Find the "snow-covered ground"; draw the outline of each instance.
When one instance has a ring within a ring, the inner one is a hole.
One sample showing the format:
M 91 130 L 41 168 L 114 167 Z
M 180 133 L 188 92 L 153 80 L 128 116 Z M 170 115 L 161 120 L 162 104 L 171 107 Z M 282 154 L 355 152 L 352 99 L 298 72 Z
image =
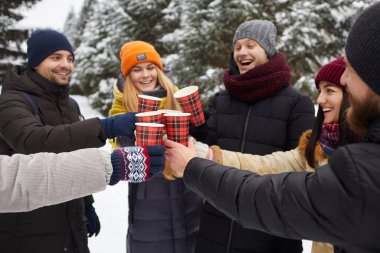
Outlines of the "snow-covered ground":
M 128 223 L 127 214 L 128 216 L 128 203 L 127 199 L 128 189 L 128 184 L 124 182 L 121 182 L 114 186 L 108 186 L 105 191 L 94 194 L 95 202 L 94 206 L 99 217 L 101 225 L 101 230 L 98 236 L 96 237 L 89 238 L 89 245 L 91 253 L 103 253 L 107 252 L 118 253 L 126 253 L 126 234 Z M 85 118 L 101 117 L 99 113 L 91 108 L 86 97 L 78 96 L 72 96 L 78 103 Z M 304 253 L 308 253 L 311 252 L 311 241 L 303 241 Z M 106 144 L 103 148 L 110 151 L 111 150 L 110 145 Z
M 114 186 L 107 186 L 107 190 L 93 194 L 95 201 L 94 206 L 100 220 L 101 226 L 101 230 L 98 236 L 89 238 L 89 245 L 91 253 L 104 253 L 108 252 L 113 253 L 126 253 L 126 234 L 128 223 L 128 183 L 124 182 L 120 182 Z M 74 95 L 73 97 L 78 103 L 81 109 L 81 112 L 86 119 L 94 117 L 102 117 L 99 113 L 90 107 L 88 99 L 86 97 Z M 102 148 L 111 152 L 111 147 L 108 143 Z

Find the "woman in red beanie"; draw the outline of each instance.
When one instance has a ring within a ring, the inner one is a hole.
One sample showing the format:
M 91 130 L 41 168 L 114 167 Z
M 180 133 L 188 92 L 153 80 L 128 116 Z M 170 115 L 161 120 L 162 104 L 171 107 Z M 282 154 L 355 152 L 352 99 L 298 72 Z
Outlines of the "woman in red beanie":
M 293 171 L 309 171 L 313 172 L 319 167 L 327 163 L 328 157 L 340 146 L 352 143 L 359 142 L 361 138 L 353 133 L 349 128 L 346 122 L 345 112 L 349 106 L 348 99 L 348 94 L 344 86 L 340 83 L 340 79 L 345 69 L 345 64 L 342 56 L 323 66 L 316 75 L 315 81 L 316 87 L 319 92 L 317 102 L 319 106 L 317 117 L 313 128 L 304 132 L 301 137 L 297 148 L 289 151 L 279 151 L 265 156 L 246 154 L 222 150 L 217 146 L 213 146 L 209 148 L 204 144 L 199 142 L 195 143 L 199 157 L 211 158 L 216 162 L 224 165 L 247 170 L 260 174 L 274 174 Z M 312 253 L 334 253 L 334 249 L 332 245 L 327 243 L 313 242 Z
M 174 253 L 193 252 L 197 233 L 199 228 L 200 213 L 202 201 L 198 196 L 186 188 L 182 179 L 169 180 L 165 178 L 175 178 L 168 174 L 157 175 L 148 182 L 139 184 L 129 183 L 129 224 L 127 238 L 127 253 L 142 253 L 151 252 Z M 174 93 L 177 89 L 163 71 L 163 67 L 160 56 L 152 45 L 142 41 L 133 41 L 124 44 L 120 52 L 121 66 L 121 73 L 114 87 L 114 100 L 109 114 L 113 115 L 121 113 L 138 111 L 138 95 L 143 94 L 162 98 L 160 109 L 181 110 L 174 97 Z M 113 147 L 135 145 L 119 138 L 113 141 Z

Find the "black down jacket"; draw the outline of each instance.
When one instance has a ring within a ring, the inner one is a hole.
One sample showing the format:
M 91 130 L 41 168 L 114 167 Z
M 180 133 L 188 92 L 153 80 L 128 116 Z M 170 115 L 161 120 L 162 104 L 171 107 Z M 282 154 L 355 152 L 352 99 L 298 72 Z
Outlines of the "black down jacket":
M 14 152 L 26 154 L 41 152 L 65 152 L 83 148 L 104 146 L 105 140 L 99 137 L 102 130 L 98 119 L 91 119 L 79 122 L 78 110 L 69 102 L 69 88 L 55 85 L 35 72 L 21 68 L 16 68 L 9 73 L 5 80 L 0 97 L 0 153 L 9 155 Z M 60 204 L 41 208 L 30 212 L 0 214 L 0 253 L 27 253 L 34 252 L 45 253 L 74 252 L 84 253 L 88 252 L 86 228 L 84 220 L 84 213 L 83 198 Z M 34 115 L 33 105 L 24 93 L 32 94 L 38 105 L 38 116 Z
M 278 151 L 290 150 L 297 146 L 299 138 L 304 131 L 311 128 L 314 120 L 314 108 L 310 99 L 293 88 L 286 87 L 271 97 L 250 103 L 238 101 L 224 91 L 217 94 L 207 110 L 208 116 L 207 125 L 194 134 L 202 137 L 206 134 L 204 141 L 210 145 L 218 145 L 223 149 L 245 153 L 263 155 Z M 287 252 L 291 253 L 302 252 L 302 246 L 301 241 L 289 240 L 274 236 L 255 230 L 245 229 L 239 224 L 233 221 L 208 202 L 206 202 L 202 211 L 199 237 L 196 247 L 196 253 L 220 252 L 245 252 Z
M 380 155 L 380 117 L 371 124 L 366 138 L 366 142 L 344 146 L 336 150 L 329 160 L 328 164 L 319 168 L 315 173 L 305 172 L 294 172 L 261 176 L 248 171 L 240 170 L 216 164 L 208 160 L 197 158 L 192 159 L 188 164 L 184 174 L 184 180 L 187 187 L 201 196 L 224 212 L 231 218 L 237 221 L 247 228 L 256 229 L 280 236 L 296 239 L 307 239 L 332 243 L 339 248 L 339 252 L 354 253 L 370 253 L 380 252 L 380 241 L 378 237 L 380 230 Z

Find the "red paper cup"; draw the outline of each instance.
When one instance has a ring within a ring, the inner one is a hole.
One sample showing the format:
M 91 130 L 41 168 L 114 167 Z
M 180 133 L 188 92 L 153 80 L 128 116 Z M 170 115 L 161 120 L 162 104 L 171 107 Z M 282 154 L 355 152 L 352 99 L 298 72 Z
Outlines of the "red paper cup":
M 160 98 L 155 97 L 146 95 L 138 95 L 138 112 L 140 112 L 155 111 L 159 109 L 162 99 Z
M 164 126 L 163 124 L 152 123 L 138 122 L 139 123 L 135 123 L 136 127 L 136 145 L 139 146 L 149 146 L 162 145 L 162 133 Z
M 151 112 L 147 112 L 137 113 L 136 116 L 136 120 L 137 122 L 154 123 L 163 124 L 163 117 L 164 117 L 162 112 L 158 111 L 149 111 Z
M 191 124 L 195 126 L 199 126 L 205 123 L 205 119 L 201 104 L 201 102 L 199 96 L 198 86 L 190 86 L 177 91 L 174 95 L 174 96 L 179 104 L 183 111 L 191 114 L 190 121 Z
M 180 111 L 176 110 L 162 109 L 158 109 L 160 110 L 156 110 L 161 113 L 162 113 L 162 121 L 161 123 L 165 125 L 166 125 L 165 120 L 164 114 L 173 113 L 183 113 Z
M 188 145 L 189 125 L 190 113 L 167 113 L 169 114 L 164 114 L 166 124 L 166 128 L 167 138 L 174 141 L 182 144 L 186 146 Z

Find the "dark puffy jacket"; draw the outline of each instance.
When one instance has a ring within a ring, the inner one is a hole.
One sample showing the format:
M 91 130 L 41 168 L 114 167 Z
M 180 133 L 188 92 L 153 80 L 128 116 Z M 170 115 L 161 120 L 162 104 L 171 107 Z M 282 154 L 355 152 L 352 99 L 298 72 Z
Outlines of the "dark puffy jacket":
M 105 140 L 100 139 L 101 127 L 97 118 L 79 122 L 79 115 L 77 110 L 69 101 L 69 87 L 58 86 L 50 82 L 35 72 L 20 68 L 16 68 L 9 73 L 5 80 L 0 98 L 0 154 L 10 154 L 14 152 L 26 154 L 41 152 L 62 152 L 71 151 L 82 148 L 97 147 L 104 146 Z M 83 199 L 78 199 L 57 205 L 45 207 L 29 212 L 0 214 L 0 252 L 5 253 L 19 253 L 34 252 L 45 253 L 58 252 L 88 252 L 86 229 L 84 219 L 84 212 Z M 35 99 L 39 109 L 38 118 L 34 113 L 32 103 L 24 93 L 30 93 Z
M 277 235 L 295 239 L 307 238 L 312 240 L 329 242 L 337 246 L 341 252 L 352 253 L 371 253 L 380 252 L 380 241 L 378 237 L 380 230 L 380 168 L 380 117 L 372 123 L 366 138 L 366 143 L 351 144 L 337 149 L 330 158 L 328 164 L 318 169 L 315 173 L 299 172 L 260 176 L 249 171 L 239 170 L 216 164 L 210 161 L 194 157 L 188 164 L 184 176 L 185 185 L 247 228 L 253 228 Z
M 208 134 L 205 140 L 209 145 L 218 145 L 223 149 L 245 153 L 263 155 L 278 151 L 289 150 L 297 146 L 299 138 L 304 131 L 311 128 L 314 118 L 314 108 L 311 100 L 291 87 L 286 87 L 273 96 L 256 102 L 248 103 L 242 102 L 233 98 L 225 91 L 217 93 L 208 110 L 207 130 Z M 289 240 L 274 236 L 255 230 L 243 229 L 240 224 L 234 222 L 213 206 L 206 202 L 202 211 L 199 237 L 195 253 L 222 252 L 287 252 L 291 253 L 302 252 L 302 245 L 300 241 Z
M 130 201 L 129 210 L 129 224 L 127 240 L 127 253 L 143 253 L 147 252 L 166 253 L 193 253 L 199 226 L 200 212 L 202 204 L 201 198 L 189 190 L 185 187 L 182 179 L 173 181 L 168 181 L 161 175 L 145 183 L 130 185 L 129 196 Z

